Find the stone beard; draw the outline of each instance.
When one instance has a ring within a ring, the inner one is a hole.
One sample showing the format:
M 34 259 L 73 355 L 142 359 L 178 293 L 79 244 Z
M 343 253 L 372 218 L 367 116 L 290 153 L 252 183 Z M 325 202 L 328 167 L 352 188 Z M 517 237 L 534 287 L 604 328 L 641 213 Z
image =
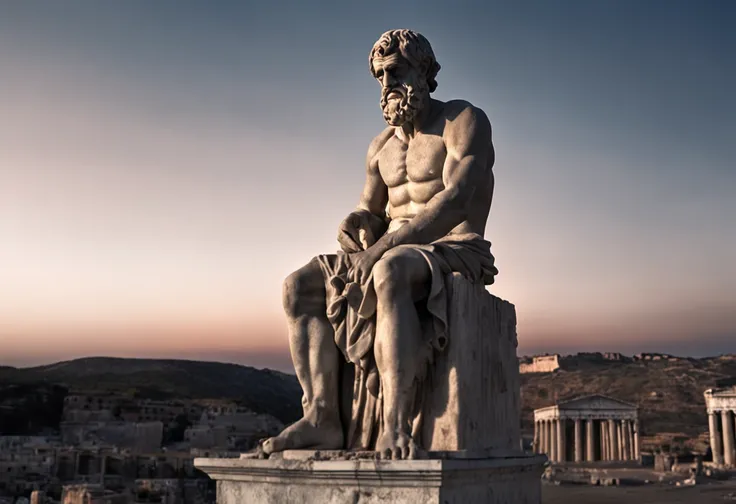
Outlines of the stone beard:
M 383 88 L 381 96 L 380 105 L 383 112 L 383 119 L 391 126 L 399 127 L 408 122 L 413 122 L 420 110 L 428 104 L 430 93 L 429 86 L 426 80 L 421 80 L 414 85 L 405 84 L 398 87 L 388 88 Z M 391 94 L 394 94 L 394 98 L 388 99 Z M 395 95 L 398 93 L 402 95 L 400 98 Z

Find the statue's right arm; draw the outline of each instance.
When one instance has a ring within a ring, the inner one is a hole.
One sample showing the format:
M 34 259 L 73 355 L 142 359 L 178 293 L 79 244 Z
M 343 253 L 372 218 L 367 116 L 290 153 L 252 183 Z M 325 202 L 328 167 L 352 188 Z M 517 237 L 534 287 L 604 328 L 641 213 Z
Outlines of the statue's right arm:
M 382 221 L 386 221 L 386 207 L 388 203 L 388 189 L 380 174 L 377 155 L 383 146 L 393 133 L 393 128 L 388 128 L 371 142 L 366 158 L 366 178 L 357 209 L 349 214 L 340 225 L 338 233 L 338 241 L 345 252 L 358 252 L 364 248 L 360 245 L 359 228 L 362 220 L 359 214 L 368 214 Z

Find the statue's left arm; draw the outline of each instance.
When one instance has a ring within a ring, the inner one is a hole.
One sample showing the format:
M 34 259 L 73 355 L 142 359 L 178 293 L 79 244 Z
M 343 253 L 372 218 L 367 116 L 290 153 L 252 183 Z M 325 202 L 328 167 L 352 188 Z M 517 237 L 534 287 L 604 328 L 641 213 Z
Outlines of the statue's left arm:
M 489 159 L 493 154 L 490 122 L 483 111 L 469 105 L 446 125 L 444 136 L 447 154 L 443 170 L 444 189 L 433 196 L 422 210 L 410 221 L 394 232 L 386 234 L 374 245 L 376 254 L 381 255 L 392 248 L 404 244 L 428 244 L 444 236 L 468 218 L 468 214 L 476 186 L 488 181 L 493 159 Z

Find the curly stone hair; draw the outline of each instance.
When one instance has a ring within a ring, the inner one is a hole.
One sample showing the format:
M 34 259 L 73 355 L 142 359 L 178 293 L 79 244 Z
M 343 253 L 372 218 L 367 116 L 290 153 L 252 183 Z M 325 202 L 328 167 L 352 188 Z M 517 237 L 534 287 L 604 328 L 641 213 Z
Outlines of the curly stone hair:
M 429 91 L 433 92 L 437 87 L 437 82 L 435 78 L 441 67 L 437 61 L 429 42 L 424 36 L 414 31 L 406 29 L 391 30 L 384 33 L 374 45 L 369 56 L 369 63 L 371 74 L 376 77 L 373 67 L 373 59 L 377 56 L 388 56 L 398 49 L 403 57 L 418 70 L 426 75 Z

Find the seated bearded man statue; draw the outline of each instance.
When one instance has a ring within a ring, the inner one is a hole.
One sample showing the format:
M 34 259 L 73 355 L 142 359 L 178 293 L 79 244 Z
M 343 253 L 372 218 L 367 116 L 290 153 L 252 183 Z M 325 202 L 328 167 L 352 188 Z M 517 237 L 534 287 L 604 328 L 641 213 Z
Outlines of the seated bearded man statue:
M 437 86 L 435 78 L 440 68 L 428 40 L 410 29 L 385 32 L 370 51 L 370 71 L 381 86 L 380 105 L 388 127 L 370 143 L 366 161 L 366 182 L 357 208 L 339 226 L 338 239 L 342 251 L 317 257 L 285 279 L 283 301 L 288 320 L 290 350 L 299 382 L 303 389 L 303 418 L 261 444 L 259 453 L 267 455 L 288 449 L 375 450 L 380 458 L 402 459 L 418 457 L 417 431 L 421 416 L 423 381 L 433 361 L 448 343 L 447 324 L 448 278 L 454 271 L 475 282 L 492 283 L 497 272 L 489 243 L 483 237 L 494 188 L 493 166 L 494 160 L 490 123 L 483 111 L 462 100 L 442 102 L 429 97 Z

